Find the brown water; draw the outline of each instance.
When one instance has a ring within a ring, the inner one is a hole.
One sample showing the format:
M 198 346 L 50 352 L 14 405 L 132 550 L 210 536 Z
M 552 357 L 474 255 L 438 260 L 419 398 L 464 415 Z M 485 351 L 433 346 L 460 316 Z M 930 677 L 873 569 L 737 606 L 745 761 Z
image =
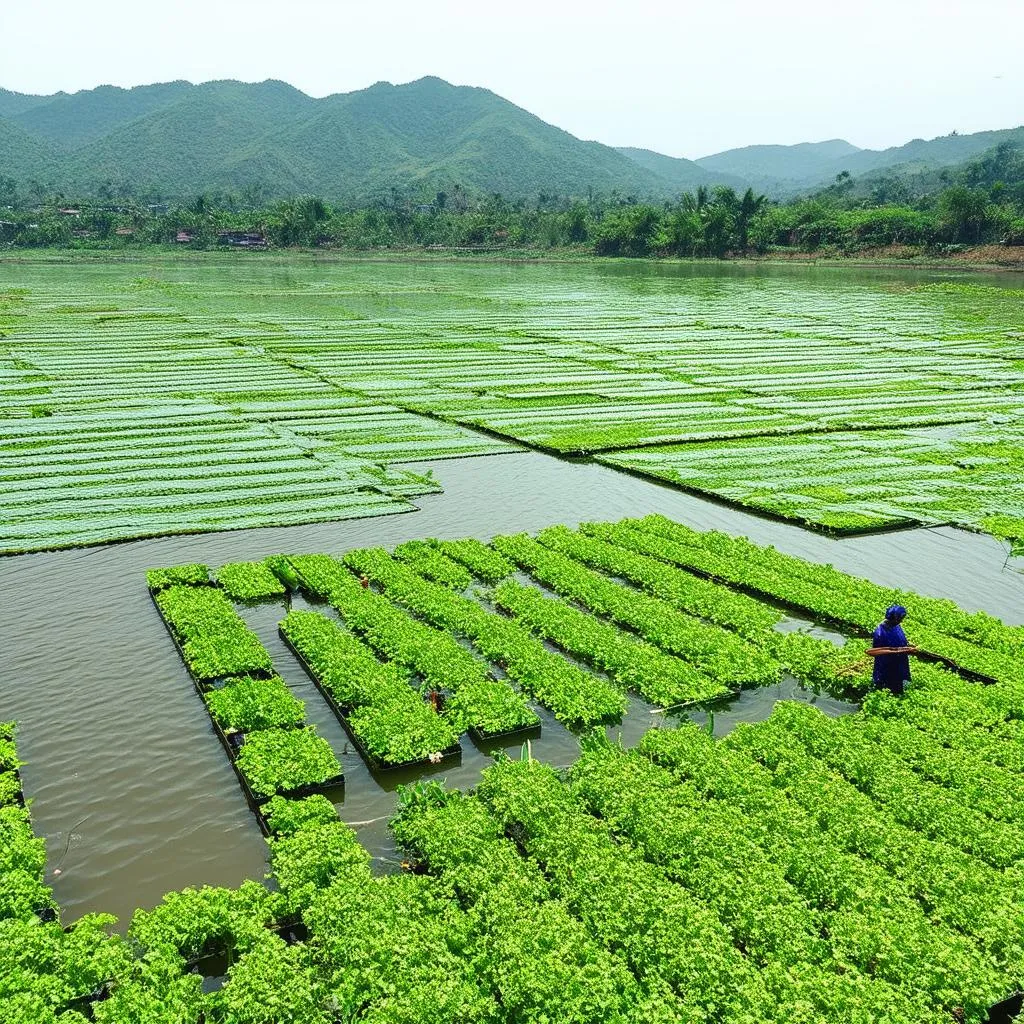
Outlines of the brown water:
M 20 721 L 19 749 L 28 763 L 23 772 L 37 830 L 48 839 L 51 880 L 69 921 L 88 911 L 110 911 L 126 920 L 136 906 L 152 906 L 166 891 L 201 883 L 231 885 L 265 873 L 265 845 L 207 715 L 146 591 L 144 572 L 149 567 L 201 560 L 215 566 L 281 551 L 341 553 L 349 548 L 428 536 L 488 538 L 494 534 L 659 512 L 695 527 L 721 529 L 876 580 L 954 599 L 969 610 L 983 608 L 1011 623 L 1024 622 L 1024 575 L 1005 569 L 1006 548 L 994 539 L 942 527 L 837 541 L 778 522 L 769 521 L 598 465 L 527 453 L 431 463 L 446 493 L 421 499 L 417 512 L 357 521 L 177 537 L 0 559 L 0 718 Z M 287 681 L 307 703 L 307 714 L 341 757 L 348 778 L 340 815 L 353 823 L 384 869 L 394 856 L 385 825 L 397 783 L 425 774 L 396 773 L 375 781 L 349 744 L 341 727 L 276 634 L 284 604 L 272 603 L 245 611 Z M 715 713 L 714 731 L 720 735 L 737 722 L 765 717 L 776 699 L 799 695 L 835 714 L 845 709 L 839 703 L 804 693 L 791 681 L 747 695 Z M 556 764 L 569 764 L 576 755 L 576 740 L 542 711 L 543 733 L 533 745 L 535 754 Z M 440 766 L 435 775 L 463 788 L 474 783 L 490 758 L 464 737 L 462 764 Z M 632 743 L 659 717 L 637 699 L 620 730 L 625 743 Z

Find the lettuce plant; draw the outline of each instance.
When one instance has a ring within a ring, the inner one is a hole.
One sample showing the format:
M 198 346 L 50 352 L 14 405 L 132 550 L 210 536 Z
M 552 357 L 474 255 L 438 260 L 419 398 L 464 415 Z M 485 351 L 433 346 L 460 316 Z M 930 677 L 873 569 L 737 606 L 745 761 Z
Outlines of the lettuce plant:
M 235 601 L 255 600 L 279 596 L 286 593 L 286 588 L 267 564 L 262 561 L 229 563 L 216 571 L 216 580 L 225 593 Z
M 313 725 L 298 729 L 265 729 L 248 733 L 237 757 L 237 764 L 255 794 L 264 797 L 326 782 L 343 774 L 341 766 L 327 741 L 317 735 Z
M 283 680 L 276 675 L 266 679 L 247 676 L 231 678 L 220 688 L 209 691 L 203 695 L 211 715 L 225 731 L 249 732 L 254 730 L 302 724 L 305 713 L 305 704 L 293 695 Z
M 174 585 L 204 585 L 210 582 L 209 568 L 205 565 L 199 564 L 189 564 L 173 567 L 148 570 L 146 574 L 147 584 L 152 591 L 156 592 Z

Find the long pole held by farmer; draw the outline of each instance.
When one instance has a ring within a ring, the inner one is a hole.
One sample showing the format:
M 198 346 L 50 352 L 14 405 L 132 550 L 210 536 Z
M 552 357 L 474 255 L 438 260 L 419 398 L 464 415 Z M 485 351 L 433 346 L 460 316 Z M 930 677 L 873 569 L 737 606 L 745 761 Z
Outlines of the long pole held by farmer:
M 873 684 L 875 689 L 887 689 L 895 695 L 901 695 L 911 679 L 909 655 L 917 652 L 917 648 L 909 644 L 901 624 L 907 613 L 907 609 L 900 605 L 892 605 L 886 611 L 884 621 L 877 626 L 873 635 L 873 646 L 867 653 L 875 658 L 873 673 Z

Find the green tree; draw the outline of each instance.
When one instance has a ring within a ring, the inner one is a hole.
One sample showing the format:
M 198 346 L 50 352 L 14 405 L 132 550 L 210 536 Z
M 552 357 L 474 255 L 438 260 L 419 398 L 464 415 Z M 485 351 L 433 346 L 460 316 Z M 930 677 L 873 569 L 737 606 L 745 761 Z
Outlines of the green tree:
M 767 197 L 763 194 L 755 195 L 752 189 L 748 188 L 735 206 L 733 214 L 736 228 L 738 245 L 741 252 L 745 252 L 748 247 L 749 229 L 752 220 L 768 203 Z
M 962 185 L 957 185 L 943 191 L 939 197 L 938 212 L 941 229 L 951 241 L 978 244 L 981 240 L 981 236 L 988 219 L 986 196 L 981 191 Z

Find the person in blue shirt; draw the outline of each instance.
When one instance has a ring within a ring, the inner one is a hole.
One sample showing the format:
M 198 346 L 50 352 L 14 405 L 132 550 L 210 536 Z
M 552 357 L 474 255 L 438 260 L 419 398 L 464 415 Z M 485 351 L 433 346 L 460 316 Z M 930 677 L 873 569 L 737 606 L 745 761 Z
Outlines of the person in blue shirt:
M 875 689 L 887 689 L 895 695 L 901 695 L 911 678 L 909 655 L 917 650 L 909 644 L 901 624 L 906 615 L 906 609 L 900 605 L 893 605 L 886 610 L 885 620 L 877 626 L 873 634 L 873 647 L 870 653 L 874 656 L 873 683 Z

